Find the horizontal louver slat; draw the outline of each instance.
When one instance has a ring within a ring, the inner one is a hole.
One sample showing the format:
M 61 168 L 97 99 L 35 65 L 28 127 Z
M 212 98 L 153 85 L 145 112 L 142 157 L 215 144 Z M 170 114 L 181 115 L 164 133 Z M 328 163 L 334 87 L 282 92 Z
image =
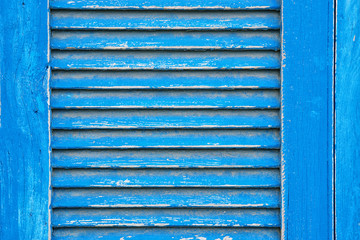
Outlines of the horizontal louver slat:
M 52 12 L 50 19 L 50 27 L 53 29 L 70 29 L 127 30 L 162 30 L 166 29 L 173 30 L 231 30 L 250 29 L 248 30 L 262 29 L 266 30 L 271 29 L 280 29 L 280 15 L 278 12 L 260 11 L 253 12 L 245 11 L 218 11 L 212 12 L 200 11 L 74 11 L 68 10 L 66 11 L 58 10 Z
M 116 228 L 55 228 L 53 232 L 53 240 L 72 240 L 75 238 L 78 240 L 96 240 L 100 239 L 105 240 L 152 240 L 166 239 L 187 240 L 257 240 L 280 240 L 280 231 L 276 228 L 256 228 L 252 227 L 248 228 L 230 228 L 218 227 L 214 228 L 204 227 L 193 227 L 189 228 L 179 227 L 166 228 L 150 227 L 117 228 Z
M 213 187 L 218 188 L 221 187 L 236 188 L 272 187 L 280 187 L 280 178 L 278 169 L 55 169 L 53 172 L 52 186 L 57 188 L 108 187 L 196 187 Z
M 241 111 L 227 110 L 183 110 L 100 110 L 54 110 L 52 116 L 52 129 L 136 129 L 175 128 L 255 128 L 276 128 L 280 127 L 280 117 L 278 111 L 274 110 L 264 110 L 260 111 L 248 110 Z
M 217 51 L 207 52 L 189 52 L 181 51 L 177 52 L 169 51 L 82 51 L 53 51 L 51 65 L 54 69 L 71 70 L 127 70 L 131 69 L 144 70 L 177 70 L 181 69 L 188 70 L 213 70 L 220 69 L 224 70 L 239 69 L 280 69 L 280 56 L 278 52 L 268 51 L 242 51 L 238 52 L 234 51 L 230 52 Z
M 177 109 L 262 109 L 266 108 L 271 109 L 276 109 L 280 107 L 280 93 L 276 90 L 250 90 L 228 91 L 192 91 L 188 90 L 178 91 L 104 91 L 58 90 L 53 90 L 51 98 L 51 107 L 58 109 L 77 109 L 81 108 L 86 109 L 127 109 L 131 108 L 142 109 Z
M 274 70 L 250 71 L 241 70 L 223 71 L 183 71 L 185 70 L 177 71 L 108 71 L 60 71 L 56 70 L 52 72 L 51 84 L 52 89 L 125 89 L 133 90 L 135 89 L 278 89 L 280 86 L 280 75 L 278 71 Z
M 101 148 L 259 148 L 278 149 L 280 146 L 280 138 L 278 130 L 203 130 L 186 130 L 181 130 L 76 130 L 72 131 L 60 130 L 53 130 L 52 145 L 54 149 L 75 149 L 92 148 L 96 149 Z
M 280 48 L 279 41 L 280 37 L 279 32 L 271 31 L 267 32 L 263 31 L 253 32 L 246 31 L 240 32 L 196 32 L 174 31 L 141 32 L 139 31 L 54 31 L 52 34 L 51 48 L 63 50 L 75 49 L 90 50 L 143 50 L 180 50 L 233 49 L 254 49 L 277 50 Z
M 182 189 L 156 188 L 150 189 L 146 188 L 130 189 L 123 188 L 121 189 L 54 189 L 52 205 L 53 208 L 138 208 L 149 207 L 153 208 L 196 207 L 211 207 L 234 208 L 238 207 L 247 208 L 280 208 L 280 193 L 278 189 L 210 189 L 192 188 Z
M 205 1 L 201 0 L 185 1 L 173 0 L 175 1 L 153 0 L 149 0 L 145 1 L 141 0 L 78 0 L 74 1 L 64 0 L 50 0 L 50 8 L 55 9 L 103 9 L 134 10 L 140 9 L 149 10 L 222 10 L 227 10 L 231 9 L 235 10 L 246 9 L 252 10 L 257 9 L 263 9 L 280 10 L 281 5 L 280 0 L 244 0 L 240 1 L 226 0 L 211 0 Z
M 144 168 L 278 168 L 280 165 L 280 155 L 278 150 L 264 150 L 258 149 L 254 150 L 234 149 L 143 149 L 127 149 L 107 150 L 103 149 L 99 150 L 59 150 L 53 149 L 52 166 L 55 168 Z
M 150 227 L 154 226 L 161 227 L 179 227 L 192 226 L 196 227 L 200 226 L 205 227 L 222 227 L 226 226 L 231 227 L 280 227 L 280 215 L 279 210 L 245 209 L 135 209 L 130 210 L 126 209 L 54 209 L 52 222 L 53 226 L 62 227 L 93 227 L 97 226 L 108 227 L 142 227 L 146 226 Z

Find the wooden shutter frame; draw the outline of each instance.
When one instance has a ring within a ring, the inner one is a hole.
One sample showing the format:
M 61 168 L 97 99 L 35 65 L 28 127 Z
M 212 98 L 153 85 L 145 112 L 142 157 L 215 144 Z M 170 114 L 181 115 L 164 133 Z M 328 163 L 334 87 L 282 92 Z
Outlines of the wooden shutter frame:
M 334 119 L 334 0 L 283 0 L 282 5 L 282 122 L 282 215 L 282 236 L 284 240 L 306 240 L 334 239 Z
M 332 0 L 284 0 L 282 9 L 283 25 L 282 110 L 283 124 L 282 134 L 283 140 L 283 215 L 284 239 L 325 239 L 333 239 L 334 228 L 333 215 L 333 143 L 334 49 L 334 4 Z M 3 51 L 1 58 L 1 118 L 0 137 L 7 140 L 0 145 L 1 153 L 1 208 L 0 235 L 2 239 L 48 239 L 50 235 L 49 193 L 50 159 L 49 93 L 48 46 L 48 0 L 26 0 L 22 1 L 2 1 L 0 10 L 2 35 L 0 41 Z M 294 98 L 294 94 L 302 98 Z
M 25 239 L 34 239 L 43 240 L 50 238 L 50 164 L 50 123 L 49 94 L 49 61 L 48 0 L 24 0 L 20 1 L 0 1 L 0 47 L 3 51 L 0 55 L 1 99 L 1 117 L 0 137 L 3 141 L 0 145 L 0 182 L 1 186 L 0 195 L 0 239 Z
M 360 137 L 360 116 L 359 112 L 360 108 L 360 70 L 359 66 L 360 60 L 360 1 L 354 0 L 350 1 L 338 0 L 336 10 L 336 59 L 335 106 L 336 116 L 335 143 L 336 171 L 335 188 L 336 210 L 335 214 L 336 236 L 337 240 L 360 239 L 360 181 L 359 173 L 360 169 L 359 165 L 360 155 L 359 147 Z

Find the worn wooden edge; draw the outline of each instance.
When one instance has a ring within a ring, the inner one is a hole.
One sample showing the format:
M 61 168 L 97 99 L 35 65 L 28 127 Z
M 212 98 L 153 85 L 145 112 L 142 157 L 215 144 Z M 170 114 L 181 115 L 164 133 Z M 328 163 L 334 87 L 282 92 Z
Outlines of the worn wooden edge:
M 50 191 L 50 162 L 49 99 L 49 70 L 48 66 L 49 58 L 48 34 L 49 8 L 47 0 L 27 0 L 23 1 L 0 1 L 0 46 L 2 54 L 0 54 L 1 106 L 0 147 L 0 239 L 33 239 L 44 240 L 50 238 L 50 205 L 49 201 Z
M 359 96 L 360 92 L 360 70 L 359 66 L 360 58 L 360 2 L 355 0 L 345 1 L 337 0 L 336 33 L 336 74 L 335 78 L 336 114 L 335 152 L 336 162 L 336 177 L 335 196 L 336 206 L 335 211 L 336 239 L 340 240 L 360 238 L 360 217 L 359 213 L 360 209 L 360 193 L 359 164 L 360 154 L 359 150 L 360 128 L 359 126 L 360 118 L 359 112 L 360 106 Z
M 334 0 L 323 0 L 319 1 L 305 0 L 286 1 L 282 0 L 282 7 L 282 95 L 282 106 L 281 110 L 282 128 L 281 136 L 282 140 L 281 155 L 282 189 L 282 240 L 319 239 L 334 239 L 334 142 L 334 118 L 334 4 Z M 312 24 L 315 20 L 316 24 Z

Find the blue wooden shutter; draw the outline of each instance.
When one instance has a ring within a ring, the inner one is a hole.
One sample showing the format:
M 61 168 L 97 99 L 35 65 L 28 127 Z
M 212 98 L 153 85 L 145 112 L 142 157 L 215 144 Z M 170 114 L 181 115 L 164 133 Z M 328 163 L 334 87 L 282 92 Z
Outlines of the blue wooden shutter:
M 174 239 L 241 240 L 254 239 L 271 240 L 280 239 L 280 119 L 279 115 L 280 103 L 280 0 L 237 1 L 233 0 L 212 1 L 198 0 L 186 2 L 153 0 L 148 2 L 98 0 L 86 1 L 51 0 L 50 4 L 51 56 L 52 160 L 52 235 L 54 240 L 77 239 L 148 239 Z

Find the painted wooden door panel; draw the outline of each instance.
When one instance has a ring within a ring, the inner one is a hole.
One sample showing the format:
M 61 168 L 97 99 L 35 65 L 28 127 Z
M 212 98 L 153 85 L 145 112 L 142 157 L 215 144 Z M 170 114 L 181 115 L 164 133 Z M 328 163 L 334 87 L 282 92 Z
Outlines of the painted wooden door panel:
M 124 1 L 50 1 L 51 53 L 52 74 L 50 79 L 52 119 L 52 238 L 56 240 L 73 239 L 223 239 L 256 239 L 271 240 L 280 239 L 280 109 L 280 1 L 222 1 L 218 2 Z

